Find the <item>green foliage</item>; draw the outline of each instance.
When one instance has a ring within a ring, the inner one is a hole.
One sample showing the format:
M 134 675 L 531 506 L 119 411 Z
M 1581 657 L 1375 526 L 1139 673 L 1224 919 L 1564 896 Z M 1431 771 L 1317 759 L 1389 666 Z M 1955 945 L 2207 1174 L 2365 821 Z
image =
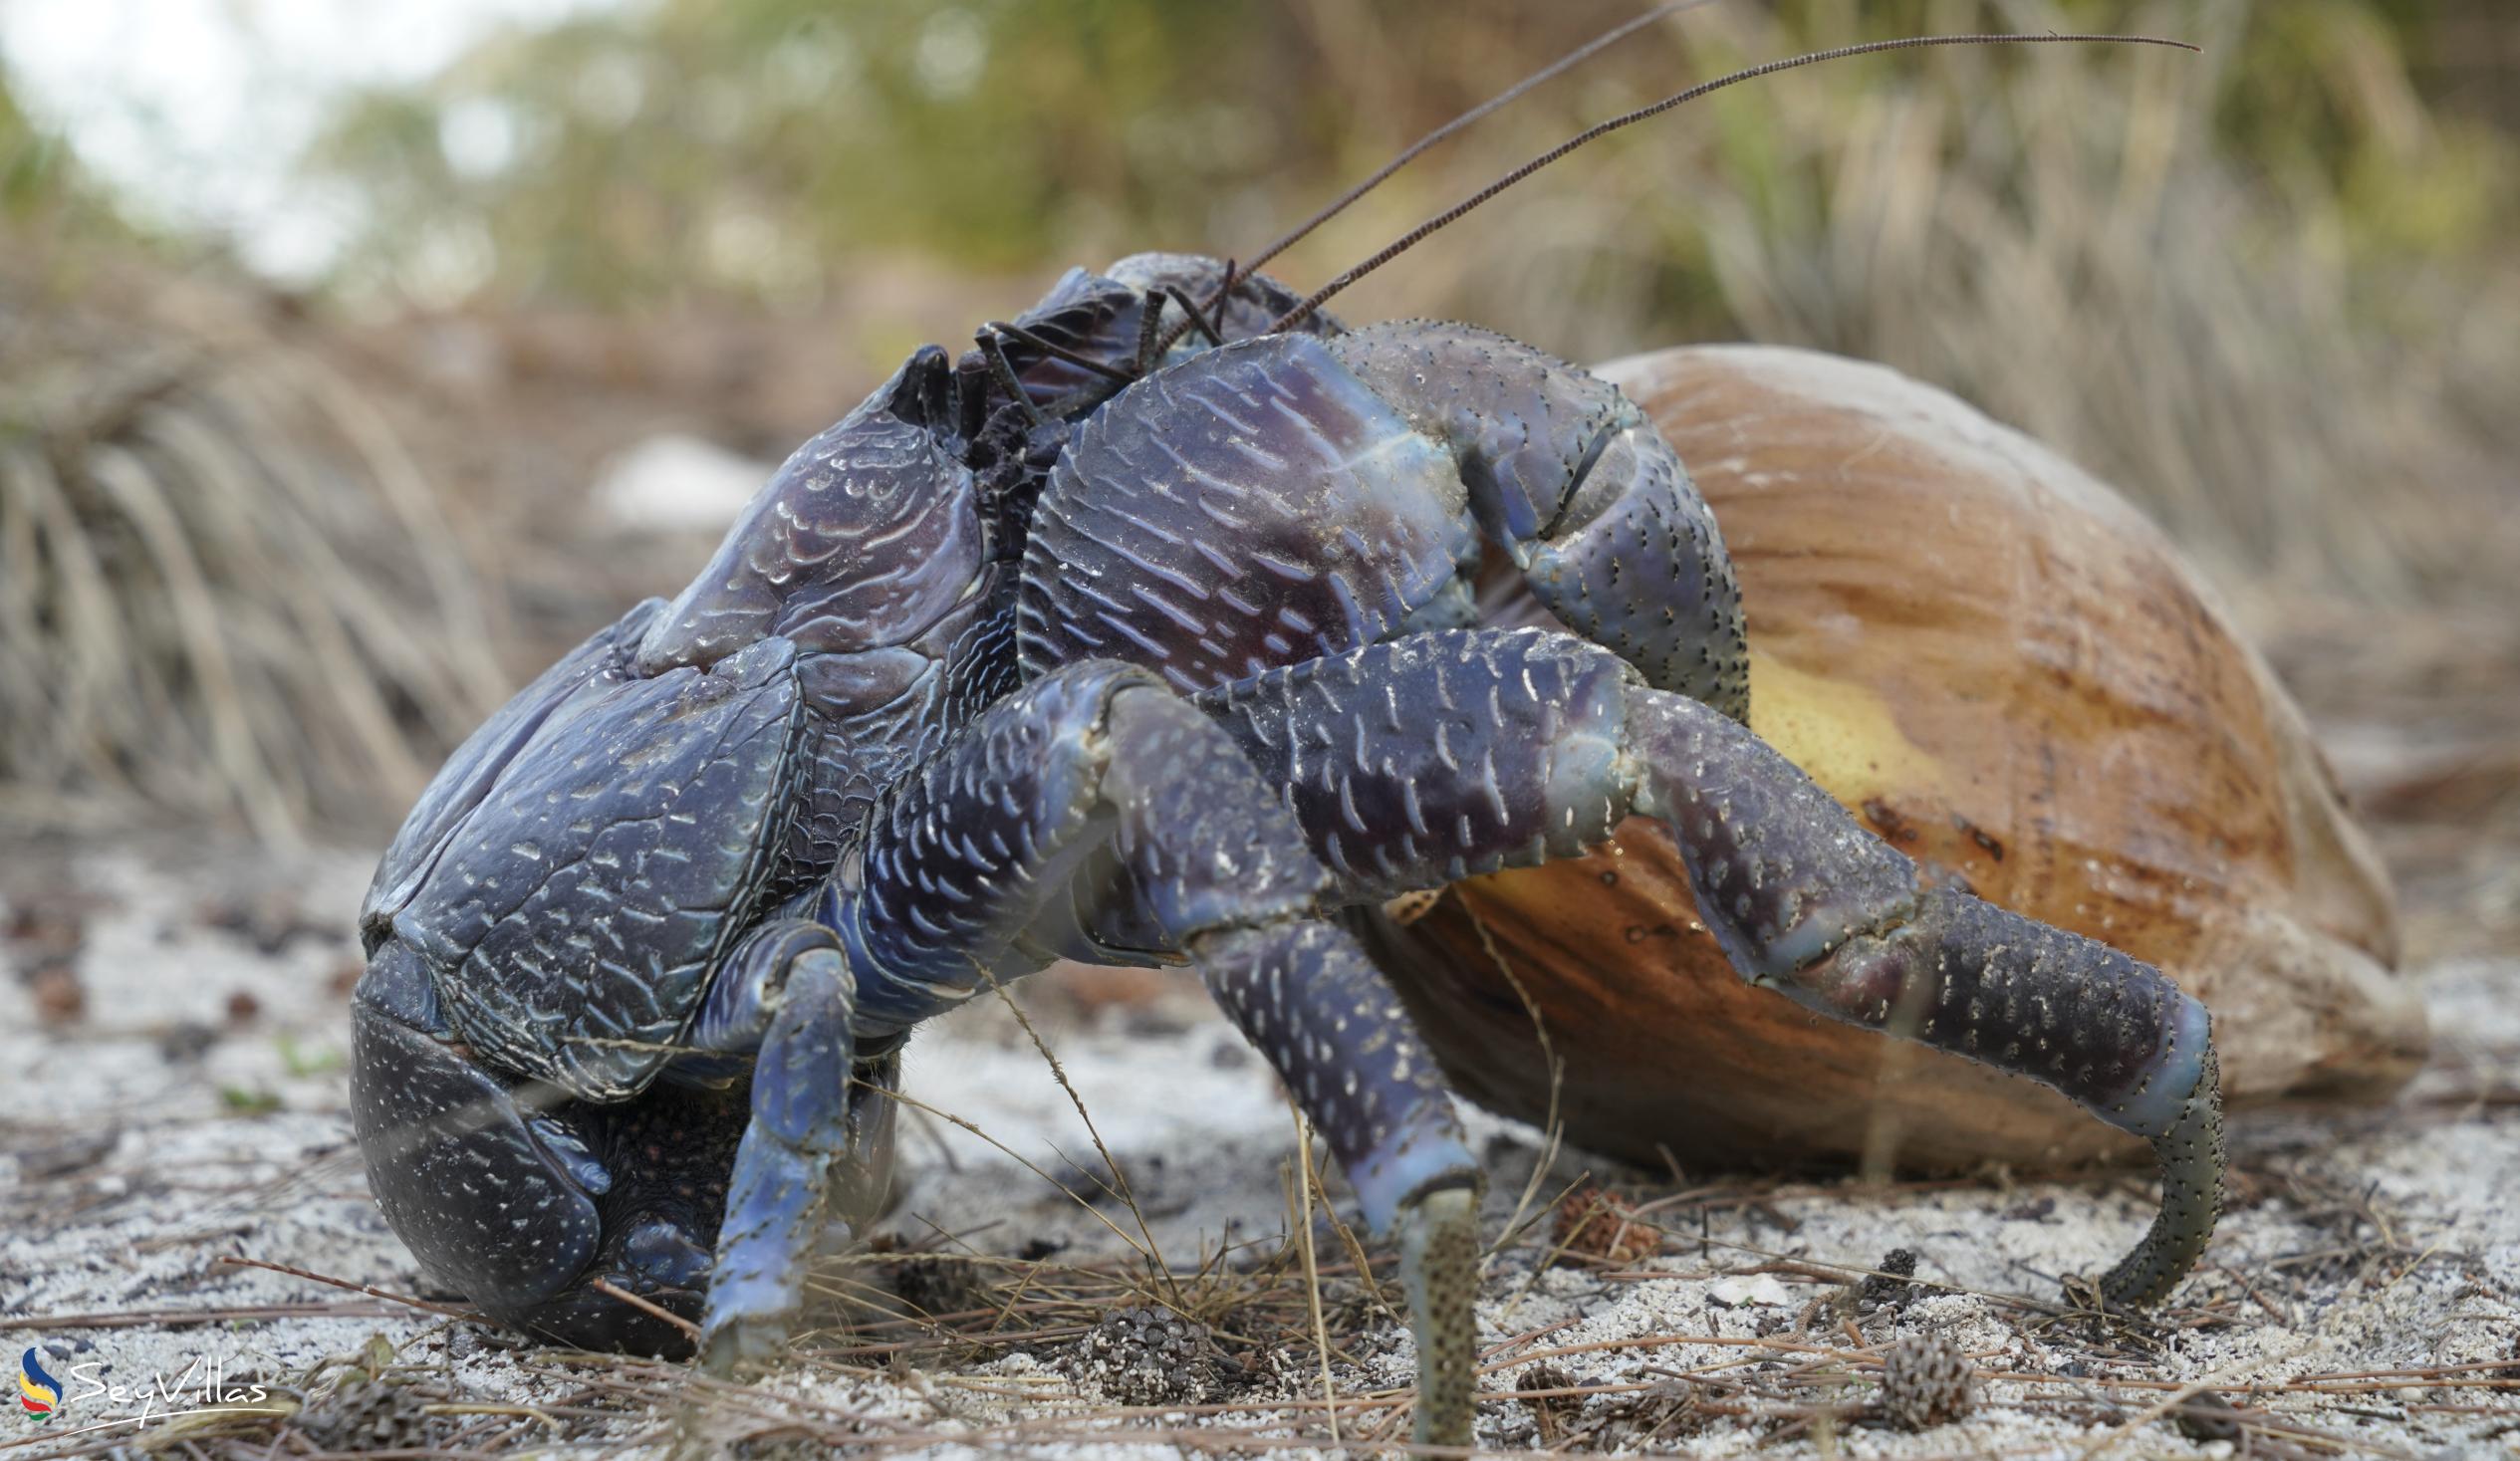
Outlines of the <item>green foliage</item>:
M 1274 165 L 1280 141 L 1247 68 L 1239 85 L 1205 96 L 1206 57 L 1253 57 L 1252 7 L 1132 0 L 938 7 L 906 0 L 858 0 L 838 7 L 799 0 L 670 0 L 649 12 L 608 14 L 486 47 L 423 92 L 370 97 L 346 117 L 320 152 L 320 165 L 350 176 L 379 204 L 362 265 L 428 288 L 447 267 L 508 292 L 616 303 L 696 291 L 778 298 L 812 292 L 839 260 L 870 250 L 915 251 L 969 266 L 1029 265 L 1079 233 L 1187 229 L 1208 189 Z
M 229 1112 L 240 1115 L 263 1115 L 279 1110 L 284 1103 L 279 1096 L 266 1090 L 230 1085 L 219 1088 L 219 1095 L 222 1105 Z
M 436 302 L 472 294 L 644 307 L 697 297 L 809 302 L 867 256 L 913 256 L 944 272 L 1043 267 L 1144 246 L 1246 250 L 1420 131 L 1630 13 L 1626 0 L 1576 0 L 1541 13 L 1497 0 L 1408 0 L 1368 8 L 1127 0 L 660 0 L 491 42 L 421 90 L 362 97 L 329 133 L 311 165 L 356 186 L 374 210 L 344 280 Z M 2166 6 L 2103 0 L 1995 4 L 1971 0 L 1783 0 L 1768 12 L 1717 6 L 1645 36 L 1498 118 L 1400 181 L 1364 217 L 1398 222 L 1581 122 L 1715 70 L 1797 48 L 1935 31 L 2158 28 L 2214 41 L 2205 58 L 1939 53 L 1844 63 L 1793 83 L 1834 99 L 1828 122 L 1857 125 L 1899 99 L 1931 94 L 1957 110 L 1948 144 L 1964 152 L 1983 143 L 1969 117 L 2024 77 L 2095 69 L 2119 78 L 2172 66 L 2237 174 L 2288 194 L 2335 202 L 2346 245 L 2371 254 L 2479 250 L 2514 222 L 2510 138 L 2483 123 L 2434 119 L 2410 85 L 2400 48 L 2430 12 L 2361 0 Z M 1698 157 L 1765 222 L 1804 236 L 1830 224 L 1825 179 L 1787 160 L 1810 140 L 1782 132 L 1775 84 L 1762 84 L 1572 160 L 1521 200 L 1577 196 L 1653 215 L 1688 203 L 1655 185 Z M 1650 293 L 1668 326 L 1712 324 L 1693 307 L 1717 288 L 1704 239 L 1670 234 Z
M 0 226 L 24 233 L 68 227 L 91 229 L 106 225 L 107 214 L 77 171 L 59 138 L 42 129 L 18 108 L 4 72 L 0 72 Z

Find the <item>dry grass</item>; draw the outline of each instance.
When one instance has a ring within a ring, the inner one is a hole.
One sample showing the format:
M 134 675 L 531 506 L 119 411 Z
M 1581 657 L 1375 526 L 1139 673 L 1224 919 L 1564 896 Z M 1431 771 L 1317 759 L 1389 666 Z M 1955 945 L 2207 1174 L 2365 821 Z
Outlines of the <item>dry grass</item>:
M 1358 1360 L 1342 1346 L 1392 1322 L 1373 1278 L 1351 1263 L 1322 1264 L 1308 1277 L 1300 1237 L 1290 1230 L 1261 1243 L 1212 1249 L 1192 1269 L 1154 1274 L 1135 1256 L 1080 1262 L 997 1256 L 947 1234 L 920 1248 L 891 1242 L 821 1265 L 812 1283 L 825 1323 L 798 1336 L 781 1364 L 800 1383 L 731 1385 L 682 1364 L 527 1346 L 513 1353 L 539 1398 L 530 1404 L 480 1400 L 446 1364 L 404 1361 L 383 1338 L 273 1383 L 271 1399 L 233 1413 L 182 1417 L 144 1432 L 151 1453 L 303 1457 L 375 1450 L 464 1458 L 536 1444 L 600 1451 L 845 1446 L 882 1452 L 1136 1442 L 1202 1453 L 1349 1444 L 1402 1450 L 1410 1393 L 1354 1383 Z M 1754 1421 L 1773 1445 L 1881 1426 L 1884 1363 L 1904 1334 L 1895 1300 L 1875 1303 L 1865 1281 L 1974 1296 L 2002 1314 L 2014 1334 L 2043 1334 L 2094 1363 L 2085 1375 L 2023 1370 L 2002 1346 L 1968 1354 L 1983 1409 L 2051 1417 L 2118 1440 L 2166 1417 L 2193 1439 L 2244 1440 L 2256 1455 L 2414 1455 L 2346 1429 L 2360 1400 L 2414 1411 L 2511 1413 L 2520 1373 L 2501 1361 L 2362 1367 L 2270 1375 L 2261 1361 L 2190 1380 L 2142 1374 L 2184 1335 L 2294 1320 L 2281 1305 L 2322 1304 L 2426 1257 L 2403 1245 L 2367 1192 L 2289 1170 L 2247 1175 L 2246 1200 L 2290 1203 L 2313 1228 L 2336 1220 L 2338 1244 L 2251 1279 L 2223 1269 L 2155 1319 L 2096 1315 L 2037 1299 L 1881 1273 L 1862 1261 L 1814 1258 L 1701 1237 L 1687 1224 L 1707 1209 L 1762 1205 L 1808 1190 L 1768 1180 L 1671 1193 L 1637 1209 L 1664 1262 L 1598 1265 L 1597 1281 L 1614 1286 L 1692 1277 L 1775 1275 L 1810 1295 L 1791 1326 L 1756 1337 L 1677 1331 L 1572 1343 L 1564 1334 L 1581 1316 L 1510 1336 L 1481 1353 L 1482 1402 L 1522 1401 L 1539 1428 L 1533 1455 L 1667 1446 L 1717 1422 Z M 1213 1345 L 1214 1383 L 1205 1390 L 1125 1403 L 1058 1377 L 1100 1323 L 1145 1305 L 1187 1318 Z M 1718 1355 L 1686 1365 L 1633 1364 L 1622 1379 L 1577 1381 L 1559 1361 L 1692 1347 Z M 857 1406 L 847 1398 L 858 1385 L 908 1388 L 926 1399 L 925 1421 Z M 328 1276 L 243 1258 L 235 1261 L 442 1316 L 451 1310 Z M 1322 1327 L 1349 1385 L 1324 1394 L 1309 1359 Z M 177 1321 L 270 1321 L 268 1308 L 171 1311 Z M 105 1454 L 131 1438 L 108 1429 L 56 1454 Z M 1018 1352 L 1034 1356 L 1035 1367 L 974 1372 Z M 1969 1183 L 1892 1183 L 1884 1194 Z M 96 1317 L 164 1324 L 168 1313 Z M 1643 1213 L 1689 1220 L 1651 1228 Z
M 313 826 L 365 819 L 415 794 L 438 755 L 495 703 L 505 683 L 494 655 L 501 596 L 473 572 L 436 488 L 368 396 L 242 295 L 178 278 L 141 260 L 48 266 L 40 250 L 0 268 L 0 816 L 19 828 L 81 825 L 141 815 L 236 823 L 264 842 L 289 841 Z
M 1999 78 L 1978 57 L 1944 62 L 1916 82 L 1833 94 L 1789 84 L 1774 93 L 1786 124 L 1778 170 L 1807 179 L 1824 208 L 1805 226 L 1734 192 L 1710 197 L 1706 224 L 1728 305 L 1755 336 L 1884 361 L 1953 389 L 2125 486 L 2188 544 L 2238 568 L 2372 598 L 2403 600 L 2490 568 L 2476 552 L 2512 524 L 2513 502 L 2492 490 L 2494 458 L 2520 441 L 2495 399 L 2513 379 L 2512 327 L 2520 324 L 2520 279 L 2466 279 L 2412 255 L 2380 299 L 2348 247 L 2345 201 L 2304 182 L 2281 189 L 2214 144 L 2214 108 L 2252 35 L 2250 7 L 2152 4 L 2132 9 L 2130 27 L 2197 39 L 2202 57 L 2126 54 L 2031 62 Z M 2369 109 L 2409 118 L 2408 149 L 2424 144 L 2422 109 L 2385 55 L 2364 72 Z M 2025 29 L 2063 20 L 2045 7 L 2012 7 L 2009 16 Z

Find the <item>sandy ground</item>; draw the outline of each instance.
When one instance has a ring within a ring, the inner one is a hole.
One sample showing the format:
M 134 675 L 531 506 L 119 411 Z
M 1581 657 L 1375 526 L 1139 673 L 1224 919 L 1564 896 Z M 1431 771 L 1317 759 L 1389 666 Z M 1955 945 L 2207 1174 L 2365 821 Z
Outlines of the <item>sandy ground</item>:
M 43 1455 L 139 1444 L 291 1455 L 380 1446 L 411 1452 L 765 1453 L 842 1438 L 884 1452 L 1264 1450 L 1323 1443 L 1322 1363 L 1299 1299 L 1220 1313 L 1222 1366 L 1197 1355 L 1171 1371 L 1120 1368 L 1070 1322 L 1014 1321 L 1015 1341 L 934 1343 L 899 1323 L 836 1337 L 818 1358 L 739 1392 L 651 1364 L 591 1364 L 402 1304 L 221 1260 L 237 1255 L 409 1295 L 423 1283 L 367 1198 L 345 1111 L 346 990 L 357 969 L 348 923 L 370 864 L 367 854 L 237 855 L 189 860 L 131 850 L 12 852 L 0 861 L 12 978 L 0 979 L 0 1315 L 10 1360 L 29 1345 L 66 1392 L 62 1414 L 0 1420 L 0 1450 Z M 2148 1200 L 2134 1177 L 1863 1186 L 1605 1172 L 1670 1233 L 1658 1256 L 1553 1267 L 1547 1217 L 1490 1259 L 1482 1319 L 1491 1392 L 1578 1391 L 1483 1405 L 1487 1445 L 1857 1455 L 2520 1455 L 2520 964 L 2468 960 L 2425 971 L 2442 1057 L 2409 1096 L 2386 1111 L 2251 1117 L 2236 1129 L 2237 1199 L 2203 1270 L 2159 1323 L 2129 1329 L 2056 1312 L 2054 1274 L 2098 1271 L 2141 1231 Z M 904 1192 L 884 1227 L 903 1247 L 1007 1257 L 975 1268 L 929 1262 L 922 1272 L 986 1278 L 983 1304 L 1011 1303 L 1038 1258 L 1043 1292 L 1127 1267 L 1123 1232 L 1186 1269 L 1231 1247 L 1202 1294 L 1287 1274 L 1293 1125 L 1272 1078 L 1186 985 L 1176 995 L 1101 1006 L 1054 988 L 1027 996 L 1145 1215 L 1102 1198 L 1069 1156 L 1100 1172 L 1092 1138 L 1012 1015 L 985 1001 L 920 1037 L 909 1060 L 910 1094 L 1003 1143 L 920 1113 L 902 1128 Z M 1405 1433 L 1397 1407 L 1374 1397 L 1408 1380 L 1408 1340 L 1350 1278 L 1324 1287 L 1344 1439 Z M 1966 1419 L 1906 1433 L 1873 1420 L 1887 1346 L 1931 1334 L 1958 1344 L 1982 1375 Z M 1481 1118 L 1492 1172 L 1490 1232 L 1501 1232 L 1539 1157 L 1538 1132 Z M 1844 1283 L 1901 1247 L 1936 1290 L 1869 1305 Z M 2245 1430 L 2161 1413 L 2197 1386 L 2249 1408 Z M 178 1416 L 213 1378 L 247 1413 Z M 1598 1164 L 1564 1153 L 1537 1184 L 1546 1199 Z M 1319 1224 L 1318 1264 L 1339 1270 L 1345 1244 Z M 908 1265 L 855 1269 L 904 1288 Z

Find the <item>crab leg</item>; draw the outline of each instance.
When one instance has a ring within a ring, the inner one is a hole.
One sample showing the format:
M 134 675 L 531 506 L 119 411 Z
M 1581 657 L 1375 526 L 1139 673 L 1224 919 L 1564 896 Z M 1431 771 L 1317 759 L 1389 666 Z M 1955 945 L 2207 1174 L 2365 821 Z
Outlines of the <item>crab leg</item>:
M 755 929 L 733 950 L 684 1040 L 690 1051 L 665 1069 L 665 1078 L 679 1085 L 723 1089 L 748 1076 L 761 1095 L 757 1058 L 789 998 L 787 983 L 799 956 L 839 945 L 821 918 L 822 895 L 808 893 L 791 900 L 778 916 Z M 862 1093 L 848 1097 L 845 1138 L 825 1184 L 830 1213 L 858 1231 L 881 1214 L 889 1191 L 897 1103 L 882 1095 L 898 1089 L 899 1041 L 872 1043 L 854 1036 L 860 1019 L 855 998 L 849 1003 L 855 1050 L 848 1081 Z
M 1224 731 L 1142 669 L 1088 660 L 1031 683 L 982 714 L 899 795 L 869 835 L 862 885 L 833 908 L 861 986 L 860 1033 L 912 1024 L 999 979 L 1031 972 L 1061 953 L 1112 961 L 1111 930 L 1135 926 L 1167 948 L 1196 962 L 1219 1006 L 1268 1058 L 1339 1160 L 1373 1229 L 1398 1235 L 1419 1354 L 1418 1437 L 1455 1445 L 1470 1441 L 1477 1170 L 1435 1063 L 1380 972 L 1350 932 L 1322 915 L 1336 885 L 1282 802 Z
M 1612 654 L 1562 634 L 1520 630 L 1434 632 L 1255 677 L 1197 698 L 1286 793 L 1322 856 L 1360 903 L 1598 846 L 1632 812 L 1662 820 L 1687 865 L 1702 918 L 1743 977 L 1834 1018 L 1907 1037 L 2052 1086 L 2110 1123 L 2150 1140 L 2163 1173 L 2162 1210 L 2142 1244 L 2101 1281 L 2107 1299 L 2134 1305 L 2159 1301 L 2194 1264 L 2218 1213 L 2222 1159 L 2218 1079 L 2206 1009 L 2154 970 L 2108 947 L 1919 879 L 1914 863 L 1863 830 L 1802 772 L 1735 722 L 1688 698 L 1652 690 Z
M 768 1016 L 758 1042 L 751 1087 L 752 1116 L 737 1150 L 702 1328 L 702 1359 L 722 1374 L 740 1360 L 764 1357 L 785 1341 L 792 1319 L 802 1305 L 807 1265 L 838 1161 L 851 1145 L 848 1086 L 856 1045 L 853 1023 L 856 981 L 834 934 L 814 922 L 773 921 L 747 935 L 720 976 L 722 984 L 748 992 L 747 1013 Z M 750 1022 L 740 1015 L 702 1021 L 702 1038 L 730 1036 Z

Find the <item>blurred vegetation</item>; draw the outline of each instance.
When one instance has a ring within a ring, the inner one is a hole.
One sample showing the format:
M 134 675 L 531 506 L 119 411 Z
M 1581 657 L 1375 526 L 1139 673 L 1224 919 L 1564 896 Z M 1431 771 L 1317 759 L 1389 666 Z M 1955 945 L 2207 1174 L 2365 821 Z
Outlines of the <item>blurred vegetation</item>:
M 358 268 L 372 281 L 442 286 L 429 270 L 464 255 L 463 280 L 509 297 L 641 304 L 694 290 L 778 301 L 817 291 L 856 254 L 905 248 L 962 269 L 1022 266 L 1150 241 L 1226 251 L 1301 213 L 1400 144 L 1641 7 L 1631 0 L 1576 0 L 1555 6 L 1427 0 L 1365 7 L 1117 0 L 937 5 L 918 0 L 662 0 L 488 44 L 423 90 L 367 97 L 343 119 L 318 158 L 378 202 Z M 2405 68 L 2449 7 L 2321 0 L 2298 4 L 2006 4 L 1791 0 L 1710 8 L 1645 37 L 1461 143 L 1483 169 L 1604 110 L 1669 90 L 1756 45 L 1790 49 L 1940 30 L 2146 29 L 2215 43 L 2201 64 L 2108 55 L 1899 58 L 1842 64 L 1806 82 L 1857 109 L 1885 92 L 1943 91 L 1998 103 L 2067 71 L 2103 71 L 2125 88 L 2135 65 L 2186 66 L 2181 91 L 2203 93 L 2218 146 L 2278 186 L 2337 200 L 2364 248 L 2465 249 L 2512 216 L 2510 146 L 2490 124 L 2429 116 Z M 1712 124 L 1701 112 L 1562 166 L 1559 191 L 1640 191 L 1636 154 L 1669 153 Z M 1726 150 L 1744 191 L 1772 194 L 1783 180 L 1742 141 Z M 1728 130 L 1790 119 L 1748 96 L 1732 98 Z M 1430 200 L 1445 189 L 1403 179 L 1392 187 Z
M 31 122 L 17 104 L 4 72 L 0 72 L 0 230 L 12 254 L 26 255 L 64 234 L 119 233 L 111 205 L 81 177 L 65 143 Z
M 1929 31 L 2137 30 L 2196 40 L 2203 56 L 2115 49 L 1942 52 L 1872 58 L 1763 81 L 1581 153 L 1354 293 L 1348 312 L 1466 315 L 1580 359 L 1705 339 L 1762 338 L 1879 359 L 1958 391 L 2117 480 L 2212 557 L 2394 598 L 2448 580 L 2506 508 L 2470 490 L 2509 448 L 2506 394 L 2520 305 L 2502 243 L 2520 220 L 2514 140 L 2493 119 L 2434 106 L 2412 72 L 2493 7 L 2338 0 L 2190 3 L 1788 0 L 1705 7 L 1637 38 L 1425 160 L 1277 267 L 1296 282 L 1318 279 L 1576 125 L 1725 68 L 1803 49 Z M 314 162 L 377 202 L 343 287 L 430 304 L 569 304 L 635 314 L 698 307 L 813 312 L 840 300 L 856 328 L 832 346 L 862 374 L 885 369 L 907 346 L 1020 304 L 1044 271 L 1151 246 L 1246 254 L 1408 140 L 1638 9 L 1634 3 L 1417 0 L 1383 5 L 972 0 L 662 0 L 488 44 L 422 90 L 367 98 L 344 117 Z M 960 278 L 1028 271 L 1024 287 L 976 288 L 959 315 L 885 319 L 852 284 L 908 267 Z M 2374 517 L 2374 497 L 2424 509 Z

